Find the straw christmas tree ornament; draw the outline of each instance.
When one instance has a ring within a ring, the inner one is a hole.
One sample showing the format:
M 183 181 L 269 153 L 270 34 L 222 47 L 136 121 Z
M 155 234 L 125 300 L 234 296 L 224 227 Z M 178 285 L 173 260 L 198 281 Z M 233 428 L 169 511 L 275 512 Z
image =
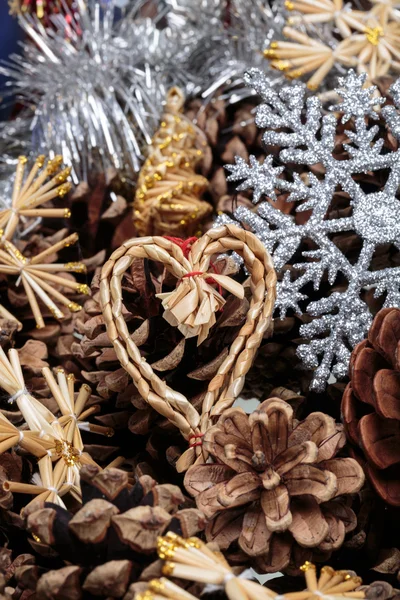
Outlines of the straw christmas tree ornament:
M 22 284 L 35 319 L 37 328 L 41 328 L 45 326 L 44 320 L 38 302 L 39 298 L 56 319 L 63 319 L 65 315 L 58 306 L 64 306 L 69 310 L 73 312 L 81 310 L 81 306 L 68 298 L 53 286 L 58 286 L 67 290 L 71 290 L 77 294 L 90 294 L 90 288 L 86 285 L 60 276 L 59 273 L 86 273 L 86 267 L 82 262 L 56 263 L 45 262 L 45 259 L 63 249 L 78 241 L 78 234 L 72 234 L 31 258 L 26 257 L 9 241 L 4 241 L 3 247 L 0 251 L 0 273 L 17 276 L 16 285 Z
M 134 224 L 139 235 L 191 235 L 197 231 L 202 220 L 212 212 L 212 206 L 199 198 L 208 189 L 208 179 L 195 173 L 195 168 L 203 156 L 203 151 L 207 144 L 204 134 L 183 115 L 184 95 L 180 88 L 172 88 L 167 95 L 165 110 L 160 128 L 156 133 L 148 150 L 148 156 L 140 172 L 134 204 Z
M 245 378 L 263 337 L 271 331 L 273 310 L 275 299 L 276 277 L 270 257 L 261 242 L 251 233 L 229 224 L 209 231 L 199 239 L 184 241 L 158 237 L 135 238 L 128 241 L 112 254 L 101 272 L 100 295 L 103 314 L 109 336 L 121 365 L 131 376 L 140 394 L 147 403 L 179 429 L 189 445 L 189 449 L 182 455 L 177 464 L 177 470 L 184 471 L 195 461 L 204 461 L 207 456 L 202 447 L 201 440 L 208 428 L 223 411 L 231 406 L 242 390 Z M 164 318 L 171 324 L 178 327 L 185 337 L 198 336 L 198 344 L 205 340 L 215 320 L 215 314 L 224 304 L 223 290 L 240 298 L 244 297 L 244 287 L 230 277 L 219 275 L 212 267 L 212 256 L 232 251 L 242 256 L 250 277 L 251 300 L 245 322 L 231 346 L 228 354 L 209 384 L 200 414 L 190 403 L 185 396 L 171 388 L 155 374 L 152 368 L 141 355 L 130 335 L 122 311 L 122 277 L 137 257 L 159 262 L 178 280 L 175 291 L 160 294 L 165 311 Z
M 45 163 L 45 158 L 42 154 L 36 160 L 24 181 L 24 177 L 27 161 L 26 156 L 20 156 L 17 165 L 10 207 L 0 211 L 0 219 L 1 241 L 12 239 L 18 227 L 20 219 L 44 217 L 55 218 L 70 218 L 70 211 L 66 208 L 41 208 L 44 204 L 58 197 L 62 198 L 70 191 L 71 185 L 67 180 L 70 174 L 71 168 L 61 168 L 62 156 L 57 156 Z

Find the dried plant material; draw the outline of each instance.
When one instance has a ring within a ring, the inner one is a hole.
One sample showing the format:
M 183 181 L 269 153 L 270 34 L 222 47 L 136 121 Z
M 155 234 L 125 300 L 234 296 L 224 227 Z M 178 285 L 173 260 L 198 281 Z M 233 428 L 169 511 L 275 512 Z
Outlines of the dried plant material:
M 178 462 L 177 467 L 181 472 L 196 460 L 204 461 L 208 454 L 203 454 L 201 440 L 208 428 L 210 417 L 216 417 L 233 404 L 243 387 L 245 375 L 249 369 L 262 338 L 270 332 L 275 295 L 276 277 L 268 254 L 261 242 L 252 234 L 233 225 L 226 225 L 208 232 L 191 246 L 186 257 L 180 245 L 168 239 L 159 237 L 135 238 L 127 242 L 113 254 L 102 270 L 100 289 L 101 305 L 109 336 L 121 365 L 131 376 L 138 390 L 147 403 L 179 429 L 190 446 Z M 226 301 L 206 280 L 211 276 L 214 281 L 238 297 L 244 296 L 244 288 L 229 277 L 210 272 L 210 262 L 213 255 L 233 250 L 243 257 L 250 276 L 252 295 L 246 321 L 208 388 L 204 401 L 201 415 L 182 394 L 175 391 L 157 376 L 132 340 L 122 313 L 122 277 L 136 258 L 145 258 L 161 262 L 169 273 L 179 280 L 176 290 L 162 299 L 167 309 L 167 320 L 179 326 L 186 336 L 200 334 L 199 343 L 215 321 L 215 311 Z
M 250 416 L 240 408 L 232 408 L 224 411 L 216 425 L 208 429 L 204 436 L 203 445 L 213 462 L 192 466 L 186 474 L 184 484 L 189 493 L 195 497 L 198 508 L 210 519 L 206 532 L 208 541 L 215 541 L 224 550 L 234 541 L 238 541 L 240 549 L 268 572 L 286 569 L 298 543 L 303 548 L 331 551 L 341 547 L 346 533 L 356 526 L 356 520 L 350 508 L 343 516 L 336 509 L 338 497 L 357 492 L 364 484 L 364 474 L 357 462 L 350 458 L 334 458 L 345 442 L 341 427 L 330 417 L 322 413 L 313 413 L 297 425 L 293 422 L 293 411 L 289 404 L 277 398 L 272 398 L 263 402 Z M 282 548 L 278 549 L 279 556 L 273 555 L 280 543 L 286 549 L 282 556 Z M 235 524 L 228 522 L 234 516 Z
M 290 17 L 282 31 L 283 35 L 291 41 L 273 41 L 264 53 L 265 57 L 271 61 L 271 66 L 283 72 L 290 79 L 302 77 L 307 74 L 313 73 L 307 82 L 307 87 L 312 90 L 317 90 L 336 63 L 346 68 L 356 67 L 359 74 L 367 72 L 368 84 L 375 78 L 387 75 L 391 69 L 400 73 L 400 25 L 397 19 L 392 17 L 388 11 L 376 9 L 369 11 L 354 11 L 343 5 L 343 1 L 335 2 L 328 0 L 317 3 L 307 0 L 285 2 L 288 9 L 299 12 L 300 16 Z M 340 36 L 336 43 L 327 44 L 289 25 L 311 24 L 335 22 Z
M 203 135 L 183 114 L 184 97 L 180 88 L 172 88 L 167 95 L 166 106 L 160 128 L 155 135 L 149 148 L 147 158 L 140 171 L 133 209 L 134 224 L 139 235 L 191 235 L 197 231 L 204 218 L 212 212 L 212 207 L 208 202 L 200 200 L 201 196 L 208 188 L 208 180 L 194 171 L 203 154 L 203 149 L 208 145 Z
M 42 372 L 58 408 L 62 415 L 58 419 L 52 412 L 30 394 L 26 388 L 18 353 L 14 348 L 9 351 L 9 359 L 0 347 L 0 364 L 1 368 L 0 385 L 9 395 L 9 404 L 16 403 L 28 429 L 19 430 L 0 412 L 0 452 L 4 452 L 14 446 L 19 445 L 38 459 L 39 473 L 34 475 L 33 484 L 6 481 L 3 485 L 4 491 L 37 495 L 63 505 L 61 497 L 70 492 L 76 499 L 80 500 L 79 470 L 82 465 L 89 463 L 95 464 L 89 455 L 83 451 L 84 447 L 80 431 L 85 430 L 106 435 L 112 435 L 110 428 L 90 424 L 85 420 L 98 410 L 96 406 L 84 409 L 92 392 L 86 384 L 82 386 L 75 401 L 74 388 L 74 377 L 67 376 L 62 368 L 57 372 L 57 383 L 48 367 L 43 367 Z
M 73 302 L 63 294 L 57 290 L 55 286 L 70 290 L 78 294 L 90 294 L 90 288 L 86 285 L 60 276 L 59 273 L 86 273 L 86 267 L 82 262 L 58 263 L 43 262 L 50 256 L 55 254 L 60 250 L 78 241 L 78 234 L 72 234 L 31 258 L 25 257 L 10 241 L 4 241 L 3 247 L 0 251 L 0 273 L 17 276 L 16 286 L 22 283 L 38 329 L 45 327 L 44 319 L 38 303 L 38 298 L 56 319 L 63 319 L 65 315 L 60 309 L 59 305 L 64 306 L 69 310 L 73 312 L 81 310 L 81 306 L 75 302 Z
M 14 323 L 16 323 L 17 330 L 20 331 L 23 327 L 21 322 L 8 311 L 4 306 L 0 305 L 0 319 L 2 319 L 10 321 Z
M 118 597 L 122 597 L 131 583 L 130 570 L 132 562 L 136 567 L 132 574 L 138 578 L 137 567 L 140 563 L 141 569 L 152 568 L 156 555 L 158 535 L 165 535 L 168 528 L 186 537 L 197 534 L 204 528 L 205 520 L 201 512 L 194 508 L 181 508 L 187 501 L 178 487 L 170 484 L 161 485 L 145 474 L 130 484 L 127 472 L 112 468 L 101 471 L 98 467 L 87 465 L 82 468 L 82 507 L 74 514 L 66 509 L 38 502 L 25 511 L 27 529 L 39 545 L 37 551 L 45 556 L 49 548 L 58 553 L 60 560 L 80 569 L 81 576 L 76 588 L 85 598 L 85 592 L 100 596 L 115 597 L 109 585 L 118 586 Z M 34 581 L 31 590 L 42 589 L 43 582 L 39 585 Z M 53 574 L 62 573 L 62 569 L 56 569 Z M 39 580 L 49 577 L 46 573 Z
M 398 350 L 400 339 L 400 310 L 395 308 L 385 308 L 376 315 L 368 334 L 368 339 L 356 346 L 352 354 L 350 364 L 350 373 L 351 381 L 343 394 L 342 405 L 343 420 L 349 440 L 362 451 L 366 461 L 366 473 L 378 494 L 388 503 L 394 506 L 400 507 L 400 481 L 398 476 L 400 461 L 400 364 Z
M 341 599 L 346 598 L 362 599 L 366 597 L 364 591 L 357 591 L 363 580 L 351 572 L 343 571 L 336 571 L 329 566 L 323 567 L 319 579 L 316 575 L 316 567 L 311 563 L 307 561 L 301 568 L 305 575 L 307 588 L 303 591 L 278 594 L 272 590 L 252 580 L 252 573 L 250 569 L 238 574 L 233 570 L 220 552 L 216 551 L 197 538 L 184 539 L 169 531 L 166 536 L 159 539 L 158 550 L 159 557 L 163 560 L 162 573 L 165 577 L 150 581 L 146 591 L 135 594 L 135 600 L 161 600 L 165 598 L 170 598 L 182 600 L 191 600 L 196 598 L 168 579 L 170 577 L 206 584 L 203 594 L 213 591 L 225 592 L 227 599 L 232 600 L 309 600 L 316 597 Z
M 0 218 L 1 242 L 12 239 L 18 227 L 20 218 L 36 218 L 40 217 L 61 218 L 70 218 L 70 209 L 41 208 L 42 205 L 58 197 L 62 198 L 70 191 L 71 185 L 67 180 L 70 174 L 71 168 L 60 169 L 63 157 L 57 156 L 45 165 L 45 156 L 39 156 L 24 181 L 24 174 L 27 161 L 26 156 L 21 156 L 18 161 L 10 208 L 0 211 Z

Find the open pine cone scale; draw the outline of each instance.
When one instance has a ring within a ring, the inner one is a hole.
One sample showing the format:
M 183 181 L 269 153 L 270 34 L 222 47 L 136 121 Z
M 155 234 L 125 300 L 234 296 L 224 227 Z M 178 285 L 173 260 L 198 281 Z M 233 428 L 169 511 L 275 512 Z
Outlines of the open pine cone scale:
M 290 562 L 292 545 L 331 551 L 343 543 L 346 532 L 354 528 L 356 521 L 351 509 L 340 504 L 337 498 L 360 490 L 364 480 L 363 471 L 356 461 L 350 458 L 334 458 L 346 441 L 342 429 L 332 418 L 322 413 L 313 413 L 300 423 L 294 422 L 292 408 L 282 400 L 273 398 L 263 402 L 250 416 L 239 408 L 232 408 L 224 412 L 217 424 L 205 434 L 204 446 L 215 462 L 191 467 L 185 477 L 185 487 L 196 499 L 197 506 L 210 520 L 206 532 L 208 541 L 215 541 L 225 550 L 236 539 L 241 550 L 251 557 L 262 558 L 264 569 L 272 571 L 277 567 L 276 557 L 271 556 L 280 546 L 281 561 L 277 568 L 285 568 Z

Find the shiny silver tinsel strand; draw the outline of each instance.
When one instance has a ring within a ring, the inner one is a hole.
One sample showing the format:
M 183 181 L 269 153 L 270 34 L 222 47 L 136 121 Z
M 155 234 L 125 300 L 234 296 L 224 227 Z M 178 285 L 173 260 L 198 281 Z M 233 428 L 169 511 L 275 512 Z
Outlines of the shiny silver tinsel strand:
M 72 177 L 75 182 L 87 178 L 91 172 L 113 167 L 133 179 L 140 168 L 144 149 L 158 125 L 166 92 L 173 85 L 179 85 L 188 95 L 201 95 L 206 103 L 222 92 L 232 103 L 251 93 L 243 82 L 244 73 L 250 66 L 261 66 L 265 61 L 261 53 L 283 24 L 283 3 L 277 3 L 273 11 L 264 0 L 254 0 L 249 4 L 243 0 L 232 0 L 229 9 L 226 0 L 154 0 L 150 3 L 143 0 L 76 0 L 74 13 L 66 5 L 63 13 L 51 16 L 51 25 L 47 27 L 33 17 L 21 17 L 20 22 L 30 41 L 24 43 L 24 57 L 13 55 L 0 71 L 9 78 L 8 90 L 36 112 L 30 127 L 32 134 L 32 153 L 62 154 L 64 163 L 73 167 Z M 282 74 L 270 69 L 270 82 L 282 81 Z
M 372 320 L 369 309 L 361 296 L 363 290 L 373 288 L 376 298 L 386 293 L 385 306 L 400 306 L 400 267 L 371 271 L 370 266 L 375 249 L 381 244 L 393 244 L 400 249 L 399 201 L 396 196 L 400 183 L 400 150 L 382 153 L 383 139 L 374 140 L 379 130 L 376 125 L 370 126 L 368 120 L 377 119 L 376 105 L 385 103 L 385 99 L 373 97 L 375 87 L 363 89 L 367 74 L 356 75 L 351 69 L 346 77 L 339 79 L 340 88 L 336 90 L 343 101 L 332 109 L 342 111 L 341 122 L 352 125 L 344 131 L 351 142 L 343 146 L 348 154 L 347 160 L 338 160 L 333 157 L 338 120 L 335 115 L 323 115 L 320 100 L 315 96 L 305 99 L 305 85 L 283 88 L 277 93 L 259 70 L 248 73 L 248 82 L 264 100 L 257 110 L 256 124 L 266 130 L 262 139 L 266 145 L 282 147 L 279 156 L 282 167 L 273 167 L 271 155 L 261 164 L 252 156 L 249 164 L 237 157 L 236 164 L 228 167 L 231 181 L 245 180 L 238 189 L 253 188 L 255 202 L 266 196 L 274 201 L 276 190 L 289 193 L 286 201 L 302 201 L 297 211 L 311 211 L 311 216 L 304 225 L 298 225 L 292 217 L 283 213 L 265 201 L 260 203 L 256 214 L 242 206 L 237 209 L 234 216 L 258 235 L 273 256 L 275 267 L 284 275 L 279 285 L 276 307 L 283 319 L 289 309 L 301 314 L 300 302 L 307 302 L 304 287 L 311 282 L 317 291 L 325 273 L 331 286 L 340 272 L 349 283 L 345 292 L 331 292 L 328 297 L 308 303 L 307 311 L 314 319 L 300 328 L 300 334 L 311 342 L 299 346 L 298 353 L 307 368 L 315 369 L 312 387 L 319 392 L 323 390 L 330 375 L 340 378 L 346 376 L 352 347 L 365 337 Z M 361 238 L 362 247 L 357 261 L 353 265 L 331 239 L 333 233 L 353 231 Z M 383 106 L 381 112 L 389 131 L 400 141 L 400 82 L 391 87 L 396 106 Z M 389 173 L 386 183 L 379 192 L 366 194 L 352 175 L 388 168 Z M 289 163 L 303 165 L 323 164 L 325 175 L 319 179 L 309 171 L 307 184 L 296 172 L 292 181 L 281 178 Z M 338 188 L 349 194 L 352 213 L 349 217 L 325 218 Z M 302 252 L 303 260 L 293 266 L 299 274 L 295 275 L 283 268 L 297 251 L 305 238 L 312 240 L 318 249 Z M 223 216 L 216 220 L 218 224 L 229 219 Z

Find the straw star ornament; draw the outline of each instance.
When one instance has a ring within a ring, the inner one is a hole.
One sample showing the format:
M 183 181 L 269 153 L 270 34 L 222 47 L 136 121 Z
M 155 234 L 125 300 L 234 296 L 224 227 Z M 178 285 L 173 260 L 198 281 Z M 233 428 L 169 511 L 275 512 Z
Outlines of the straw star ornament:
M 21 431 L 15 427 L 1 414 L 0 419 L 0 452 L 4 452 L 14 446 L 20 446 L 38 459 L 39 472 L 33 479 L 33 484 L 24 484 L 8 481 L 3 486 L 6 491 L 36 495 L 62 505 L 61 496 L 70 491 L 76 499 L 80 499 L 79 470 L 83 464 L 96 464 L 88 454 L 84 452 L 84 446 L 81 436 L 81 429 L 108 436 L 114 435 L 112 429 L 90 424 L 85 419 L 98 410 L 96 406 L 85 408 L 92 391 L 84 383 L 75 399 L 73 376 L 66 375 L 63 369 L 57 369 L 57 383 L 51 371 L 47 367 L 41 370 L 62 415 L 58 418 L 40 402 L 33 397 L 26 388 L 18 353 L 15 349 L 10 349 L 8 358 L 0 347 L 0 385 L 9 395 L 9 404 L 16 403 L 29 430 Z
M 10 207 L 0 211 L 0 230 L 2 231 L 1 240 L 12 240 L 21 219 L 28 218 L 48 217 L 53 218 L 70 218 L 70 211 L 66 208 L 42 208 L 42 205 L 58 197 L 62 198 L 71 190 L 71 184 L 67 180 L 71 172 L 70 168 L 61 169 L 62 157 L 58 156 L 50 160 L 45 164 L 45 158 L 43 154 L 36 159 L 24 182 L 25 171 L 28 157 L 20 156 L 17 165 Z
M 60 276 L 59 273 L 73 272 L 78 273 L 86 273 L 86 266 L 80 262 L 58 263 L 46 263 L 45 259 L 66 247 L 78 241 L 78 234 L 71 234 L 63 240 L 51 246 L 32 258 L 26 258 L 10 241 L 4 241 L 3 247 L 0 251 L 0 273 L 17 276 L 16 285 L 22 284 L 35 319 L 37 328 L 43 328 L 45 324 L 38 302 L 39 298 L 56 319 L 63 319 L 65 315 L 58 306 L 64 306 L 69 310 L 73 312 L 81 310 L 81 306 L 57 290 L 54 285 L 79 294 L 90 295 L 90 288 L 86 285 Z
M 314 90 L 318 89 L 332 69 L 337 65 L 356 68 L 359 73 L 367 72 L 369 82 L 373 79 L 387 74 L 391 71 L 400 72 L 400 24 L 391 4 L 382 7 L 377 2 L 371 11 L 354 11 L 344 6 L 340 0 L 322 0 L 318 3 L 312 0 L 286 1 L 287 8 L 298 13 L 288 18 L 282 33 L 289 41 L 273 41 L 263 55 L 270 61 L 273 68 L 283 71 L 288 79 L 298 78 L 311 74 L 307 82 L 307 88 Z M 334 36 L 329 44 L 316 39 L 312 32 L 308 35 L 307 25 L 329 24 L 336 25 L 340 35 L 339 39 Z M 305 25 L 305 32 L 292 26 Z

